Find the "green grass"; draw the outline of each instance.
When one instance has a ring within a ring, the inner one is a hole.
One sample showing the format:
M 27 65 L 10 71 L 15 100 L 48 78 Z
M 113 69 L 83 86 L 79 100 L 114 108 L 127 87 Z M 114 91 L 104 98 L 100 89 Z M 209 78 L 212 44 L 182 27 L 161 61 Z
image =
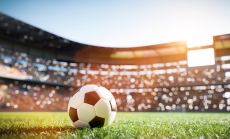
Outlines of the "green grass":
M 115 138 L 113 139 L 122 138 L 148 138 L 146 139 L 153 138 L 203 138 L 230 138 L 230 113 L 153 113 L 118 113 L 114 122 L 110 126 L 99 128 L 94 128 L 92 129 L 88 128 L 79 130 L 74 128 L 69 121 L 68 116 L 66 112 L 0 112 L 0 138 L 14 138 L 33 139 L 40 138 L 38 139 L 51 138 L 94 138 L 92 139 L 101 138 Z

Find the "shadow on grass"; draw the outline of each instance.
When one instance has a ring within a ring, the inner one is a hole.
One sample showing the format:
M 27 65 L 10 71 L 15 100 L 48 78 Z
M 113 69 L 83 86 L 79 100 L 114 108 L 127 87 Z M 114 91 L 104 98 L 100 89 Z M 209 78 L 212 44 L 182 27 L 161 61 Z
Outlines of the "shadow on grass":
M 0 129 L 0 135 L 5 135 L 3 134 L 7 135 L 12 134 L 10 135 L 14 134 L 27 133 L 25 134 L 30 133 L 38 133 L 36 134 L 47 132 L 51 133 L 64 132 L 73 132 L 77 130 L 81 130 L 82 129 L 77 129 L 71 126 L 61 127 L 53 126 L 50 126 L 46 127 L 34 127 L 30 128 L 26 127 L 13 127 L 6 129 Z

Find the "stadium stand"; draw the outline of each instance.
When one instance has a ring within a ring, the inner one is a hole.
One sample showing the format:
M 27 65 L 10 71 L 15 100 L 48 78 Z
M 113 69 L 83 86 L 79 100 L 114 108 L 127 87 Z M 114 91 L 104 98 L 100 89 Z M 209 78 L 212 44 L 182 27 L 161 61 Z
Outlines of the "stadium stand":
M 103 86 L 109 89 L 113 94 L 116 100 L 119 111 L 211 111 L 226 112 L 230 111 L 230 57 L 228 41 L 230 37 L 222 40 L 221 36 L 216 36 L 214 46 L 216 49 L 216 62 L 214 66 L 202 67 L 188 68 L 187 63 L 186 56 L 181 56 L 182 47 L 181 42 L 147 47 L 132 48 L 132 52 L 145 54 L 146 57 L 136 58 L 131 52 L 128 58 L 124 58 L 124 54 L 120 55 L 123 50 L 127 54 L 127 49 L 120 49 L 116 50 L 112 49 L 89 46 L 72 42 L 68 40 L 56 36 L 11 18 L 0 13 L 1 32 L 0 39 L 0 111 L 66 111 L 68 102 L 70 98 L 79 87 L 88 84 L 94 84 Z M 103 54 L 104 51 L 109 52 L 119 51 L 121 53 L 110 56 Z M 65 56 L 69 50 L 76 51 L 70 58 Z M 43 51 L 45 49 L 55 50 L 55 54 Z M 16 26 L 16 32 L 10 28 L 13 22 Z M 149 56 L 149 49 L 158 54 Z M 166 52 L 162 51 L 170 48 L 170 51 Z M 78 59 L 72 57 L 75 53 Z M 24 28 L 24 32 L 18 29 Z M 33 52 L 34 48 L 39 51 Z M 174 58 L 170 58 L 173 53 Z M 84 53 L 88 52 L 88 56 Z M 96 56 L 102 56 L 104 60 L 100 57 Z M 177 56 L 181 58 L 175 58 Z

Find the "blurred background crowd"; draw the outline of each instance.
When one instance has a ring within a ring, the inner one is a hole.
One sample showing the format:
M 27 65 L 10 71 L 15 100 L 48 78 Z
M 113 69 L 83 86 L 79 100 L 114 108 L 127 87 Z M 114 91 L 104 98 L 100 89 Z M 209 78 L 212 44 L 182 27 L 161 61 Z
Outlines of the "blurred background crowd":
M 0 47 L 0 111 L 7 111 L 66 111 L 69 99 L 76 91 L 80 87 L 87 84 L 94 84 L 103 86 L 110 90 L 115 97 L 119 111 L 230 111 L 230 56 L 216 57 L 216 64 L 210 68 L 200 67 L 188 69 L 186 60 L 175 62 L 147 64 L 148 65 L 118 65 L 108 64 L 63 62 L 54 60 L 47 60 L 37 57 L 33 57 L 21 52 L 13 52 Z

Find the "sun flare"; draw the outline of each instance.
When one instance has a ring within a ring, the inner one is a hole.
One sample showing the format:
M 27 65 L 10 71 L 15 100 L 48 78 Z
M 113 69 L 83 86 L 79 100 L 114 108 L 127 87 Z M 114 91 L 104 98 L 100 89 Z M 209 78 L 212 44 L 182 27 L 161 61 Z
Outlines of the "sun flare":
M 186 39 L 187 45 L 188 48 L 197 47 L 206 46 L 213 45 L 213 37 L 209 36 L 191 36 Z

